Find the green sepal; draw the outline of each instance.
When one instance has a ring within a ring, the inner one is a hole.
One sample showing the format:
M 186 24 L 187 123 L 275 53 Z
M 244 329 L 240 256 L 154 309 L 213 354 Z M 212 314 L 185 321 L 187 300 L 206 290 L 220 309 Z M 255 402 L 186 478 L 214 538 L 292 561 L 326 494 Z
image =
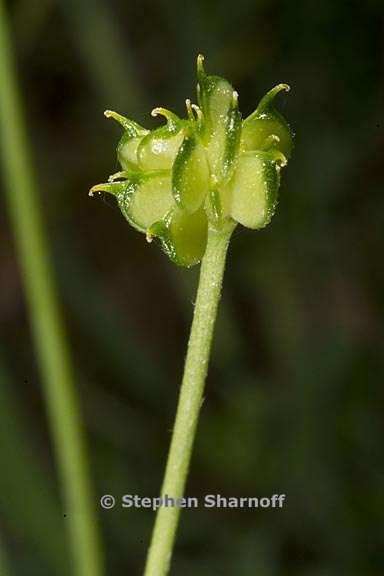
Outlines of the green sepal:
M 169 131 L 177 132 L 182 122 L 182 121 L 176 114 L 169 110 L 162 107 L 156 107 L 151 111 L 151 116 L 155 117 L 160 115 L 164 117 L 167 123 L 167 127 Z
M 241 129 L 241 115 L 238 109 L 238 97 L 231 84 L 221 77 L 207 75 L 203 66 L 203 58 L 200 54 L 197 61 L 198 91 L 198 100 L 203 116 L 201 135 L 206 146 L 212 177 L 216 184 L 230 177 L 239 148 Z
M 233 88 L 229 82 L 219 76 L 207 75 L 203 66 L 204 58 L 201 54 L 197 59 L 197 76 L 198 80 L 197 89 L 198 104 L 203 114 L 204 121 L 203 132 L 204 140 L 207 143 L 217 123 L 222 121 L 226 116 L 231 106 L 233 95 Z
M 187 267 L 191 267 L 200 262 L 205 252 L 207 242 L 208 226 L 207 217 L 203 207 L 191 214 L 175 206 L 169 213 L 166 218 L 154 224 L 149 230 L 147 234 L 148 241 L 154 236 L 158 237 L 161 241 L 164 252 L 168 255 L 171 260 L 180 266 Z
M 145 170 L 156 170 L 171 169 L 179 149 L 184 137 L 185 129 L 188 125 L 188 121 L 179 119 L 175 114 L 162 108 L 157 108 L 152 111 L 153 116 L 160 114 L 166 117 L 167 124 L 148 133 L 140 142 L 137 151 L 137 155 L 140 169 Z
M 108 118 L 112 118 L 124 128 L 124 132 L 117 146 L 117 154 L 118 160 L 124 170 L 133 170 L 137 168 L 137 149 L 140 142 L 145 135 L 150 132 L 135 122 L 111 110 L 105 110 L 104 115 Z
M 128 132 L 124 132 L 124 133 L 119 142 L 116 149 L 117 153 L 118 160 L 123 170 L 138 170 L 138 162 L 137 153 L 138 147 L 144 136 L 134 137 L 130 136 Z
M 205 149 L 195 134 L 192 132 L 187 133 L 179 149 L 173 165 L 172 184 L 173 194 L 177 204 L 182 208 L 191 213 L 196 211 L 202 204 L 207 192 L 209 180 L 209 168 Z
M 121 125 L 131 138 L 132 137 L 141 136 L 147 134 L 149 131 L 134 121 L 127 118 L 123 116 L 116 112 L 110 110 L 106 110 L 103 115 L 107 118 L 112 118 Z
M 91 189 L 90 194 L 102 191 L 113 194 L 116 198 L 119 206 L 123 214 L 130 224 L 140 231 L 145 232 L 157 221 L 164 218 L 174 204 L 171 185 L 171 173 L 167 171 L 137 172 L 131 171 L 122 171 L 111 177 L 110 181 L 116 178 L 125 178 L 121 181 L 113 181 L 95 186 Z
M 279 84 L 272 89 L 262 98 L 255 111 L 244 120 L 241 136 L 241 151 L 262 150 L 273 148 L 280 150 L 289 159 L 293 146 L 293 133 L 289 125 L 283 116 L 278 112 L 274 106 L 274 100 L 277 94 L 282 91 L 289 91 L 290 87 L 286 84 Z M 271 141 L 271 136 L 274 136 L 274 142 Z
M 211 138 L 208 147 L 208 152 L 213 178 L 219 183 L 223 182 L 231 177 L 235 166 L 239 151 L 242 124 L 241 119 L 241 115 L 238 109 L 237 96 L 235 92 L 231 107 L 222 126 L 218 126 Z
M 236 221 L 246 227 L 253 229 L 263 228 L 269 223 L 274 213 L 277 204 L 280 179 L 280 168 L 286 164 L 285 156 L 280 151 L 272 150 L 268 152 L 251 152 L 240 155 L 236 170 L 229 184 L 229 214 Z

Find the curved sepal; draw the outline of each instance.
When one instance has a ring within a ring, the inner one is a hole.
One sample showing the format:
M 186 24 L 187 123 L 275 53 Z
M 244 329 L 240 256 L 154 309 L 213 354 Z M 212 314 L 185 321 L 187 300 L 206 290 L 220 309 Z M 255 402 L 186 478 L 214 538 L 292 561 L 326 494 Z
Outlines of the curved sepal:
M 229 178 L 238 153 L 241 129 L 241 115 L 238 109 L 238 96 L 229 82 L 219 77 L 206 75 L 203 65 L 203 58 L 200 54 L 197 63 L 198 87 L 198 100 L 203 115 L 202 132 L 202 138 L 207 148 L 211 174 L 215 184 Z
M 274 106 L 274 100 L 277 94 L 283 91 L 289 91 L 290 87 L 286 84 L 279 84 L 272 89 L 262 98 L 255 111 L 244 120 L 241 138 L 241 148 L 243 151 L 258 150 L 264 150 L 272 148 L 279 150 L 288 158 L 289 158 L 293 145 L 293 132 L 283 116 L 278 112 Z M 273 136 L 274 141 L 270 140 Z
M 204 118 L 204 124 L 203 131 L 205 139 L 208 140 L 217 122 L 220 122 L 226 115 L 231 106 L 234 90 L 230 83 L 221 77 L 206 74 L 203 63 L 205 58 L 200 54 L 197 59 L 197 79 L 198 77 L 197 92 L 198 102 Z
M 190 132 L 185 137 L 179 149 L 173 165 L 172 186 L 175 199 L 177 204 L 182 208 L 191 213 L 196 211 L 202 204 L 206 195 L 209 181 L 209 169 L 206 152 L 196 135 Z
M 123 170 L 138 170 L 138 160 L 137 153 L 139 145 L 142 140 L 145 136 L 141 136 L 135 137 L 130 136 L 128 132 L 124 132 L 117 146 L 117 154 L 118 160 Z
M 234 220 L 246 227 L 253 229 L 262 228 L 268 224 L 274 213 L 277 203 L 280 180 L 280 168 L 286 164 L 286 158 L 278 151 L 274 150 L 269 152 L 243 153 L 239 158 L 236 170 L 229 184 L 229 213 Z
M 137 168 L 138 159 L 137 158 L 137 149 L 140 142 L 145 135 L 150 132 L 135 122 L 111 110 L 106 110 L 104 113 L 105 117 L 114 119 L 117 122 L 124 128 L 124 132 L 117 146 L 117 154 L 118 160 L 124 170 L 131 170 Z
M 103 191 L 114 195 L 123 214 L 130 224 L 140 231 L 145 232 L 157 221 L 164 218 L 174 204 L 171 185 L 171 174 L 167 171 L 139 172 L 124 171 L 113 176 L 110 180 L 114 178 L 124 178 L 120 181 L 113 181 L 95 186 L 90 191 L 91 196 L 94 192 Z
M 185 129 L 189 122 L 181 120 L 174 114 L 162 108 L 157 108 L 152 111 L 153 116 L 160 114 L 166 117 L 167 121 L 166 125 L 156 129 L 145 136 L 140 142 L 137 149 L 137 154 L 139 165 L 142 170 L 156 170 L 171 169 L 179 149 L 184 137 Z
M 238 156 L 241 131 L 241 115 L 238 110 L 237 97 L 235 92 L 232 101 L 226 117 L 217 126 L 210 139 L 207 151 L 210 164 L 212 177 L 215 184 L 223 182 L 231 177 Z
M 154 224 L 147 233 L 147 237 L 150 241 L 153 236 L 158 237 L 161 241 L 164 252 L 169 256 L 171 260 L 180 266 L 190 267 L 200 262 L 205 252 L 207 242 L 208 226 L 207 217 L 205 211 L 201 208 L 192 214 L 190 214 L 177 207 L 169 212 L 165 219 Z
M 118 122 L 131 137 L 141 136 L 147 134 L 149 131 L 134 121 L 127 118 L 123 116 L 118 113 L 111 110 L 106 110 L 103 115 L 107 118 L 111 118 Z
M 176 114 L 169 110 L 162 107 L 156 107 L 151 111 L 151 116 L 155 117 L 160 115 L 164 117 L 167 123 L 167 127 L 170 132 L 177 132 L 182 122 L 180 118 Z

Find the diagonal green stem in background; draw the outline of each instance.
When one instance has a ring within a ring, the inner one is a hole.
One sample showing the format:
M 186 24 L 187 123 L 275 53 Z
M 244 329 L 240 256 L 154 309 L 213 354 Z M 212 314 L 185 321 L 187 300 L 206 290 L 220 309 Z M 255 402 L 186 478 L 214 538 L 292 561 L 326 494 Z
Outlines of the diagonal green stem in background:
M 1 464 L 0 485 L 0 533 L 3 524 L 5 531 L 14 539 L 27 543 L 32 550 L 37 562 L 41 563 L 41 569 L 59 576 L 67 576 L 69 569 L 68 556 L 66 550 L 64 529 L 65 523 L 58 503 L 53 479 L 46 466 L 31 431 L 30 414 L 19 397 L 20 391 L 17 387 L 17 380 L 11 377 L 4 358 L 2 342 L 0 341 L 0 460 Z M 39 522 L 39 529 L 36 531 L 36 517 Z M 57 565 L 57 557 L 61 558 L 60 565 Z
M 228 224 L 226 229 L 222 231 L 209 230 L 207 249 L 202 261 L 196 302 L 176 417 L 161 494 L 161 497 L 168 496 L 175 499 L 183 498 L 203 394 L 209 359 L 210 351 L 218 304 L 220 297 L 227 250 L 234 224 Z M 174 507 L 161 507 L 158 509 L 144 576 L 164 576 L 168 574 L 181 507 Z
M 143 107 L 145 99 L 136 76 L 135 68 L 128 48 L 125 44 L 126 32 L 123 34 L 120 28 L 118 19 L 111 3 L 105 0 L 59 0 L 58 4 L 60 5 L 68 21 L 70 31 L 86 66 L 85 73 L 90 75 L 96 89 L 106 108 L 106 102 L 113 103 L 113 107 L 130 109 Z
M 102 562 L 94 509 L 95 502 L 92 496 L 89 483 L 80 413 L 64 331 L 52 276 L 46 236 L 40 211 L 33 171 L 24 127 L 6 16 L 2 0 L 0 0 L 0 136 L 8 205 L 29 308 L 30 317 L 41 373 L 44 393 L 67 515 L 67 520 L 74 565 L 74 573 L 79 576 L 102 576 Z

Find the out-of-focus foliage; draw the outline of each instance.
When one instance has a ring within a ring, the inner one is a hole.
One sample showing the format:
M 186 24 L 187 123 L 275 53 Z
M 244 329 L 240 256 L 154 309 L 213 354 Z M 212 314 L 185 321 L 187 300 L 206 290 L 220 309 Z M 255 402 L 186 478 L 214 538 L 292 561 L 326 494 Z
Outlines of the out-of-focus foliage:
M 118 129 L 103 120 L 101 111 L 111 107 L 148 125 L 147 110 L 162 104 L 176 110 L 194 88 L 194 56 L 201 51 L 209 58 L 210 68 L 231 79 L 239 93 L 244 116 L 253 111 L 255 99 L 278 81 L 288 82 L 293 91 L 280 107 L 296 133 L 295 152 L 281 187 L 280 209 L 269 227 L 257 234 L 239 228 L 232 239 L 209 379 L 188 488 L 188 494 L 261 495 L 287 493 L 284 510 L 200 510 L 184 511 L 172 575 L 305 576 L 379 576 L 383 573 L 384 461 L 382 453 L 384 353 L 382 339 L 384 278 L 381 254 L 384 248 L 383 146 L 384 142 L 382 5 L 379 1 L 259 2 L 130 2 L 94 0 L 31 3 L 21 0 L 9 4 L 36 166 L 76 364 L 98 493 L 156 495 L 159 490 L 174 412 L 193 305 L 196 271 L 175 270 L 156 250 L 148 250 L 139 235 L 126 226 L 112 200 L 89 201 L 87 191 L 111 166 Z M 41 393 L 9 227 L 2 208 L 0 249 L 2 341 L 0 422 L 8 422 L 0 443 L 0 527 L 2 544 L 15 576 L 66 572 L 61 551 L 65 510 L 59 508 L 58 492 Z M 118 509 L 100 513 L 110 574 L 140 574 L 154 516 L 150 511 Z

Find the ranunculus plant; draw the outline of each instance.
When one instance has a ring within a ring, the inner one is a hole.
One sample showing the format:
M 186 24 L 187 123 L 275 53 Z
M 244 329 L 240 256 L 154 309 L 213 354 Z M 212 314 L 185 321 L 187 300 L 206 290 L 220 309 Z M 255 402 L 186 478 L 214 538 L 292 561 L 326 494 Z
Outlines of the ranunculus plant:
M 165 253 L 178 265 L 188 267 L 201 263 L 199 284 L 178 406 L 161 494 L 177 499 L 183 497 L 207 371 L 212 337 L 220 294 L 227 250 L 231 234 L 238 224 L 253 229 L 264 228 L 270 221 L 276 208 L 282 168 L 286 166 L 292 149 L 293 135 L 283 116 L 275 109 L 274 100 L 278 92 L 290 90 L 286 84 L 278 84 L 262 98 L 254 112 L 243 121 L 238 105 L 238 95 L 229 82 L 220 77 L 207 75 L 203 66 L 203 56 L 197 56 L 197 105 L 186 100 L 186 118 L 180 118 L 166 109 L 157 108 L 152 111 L 153 116 L 162 115 L 166 121 L 164 125 L 151 131 L 114 112 L 106 111 L 105 116 L 114 118 L 124 130 L 117 147 L 117 154 L 122 170 L 111 176 L 107 183 L 94 186 L 89 193 L 106 192 L 114 195 L 124 216 L 133 227 L 145 234 L 148 241 L 158 238 Z M 145 576 L 162 576 L 168 573 L 180 508 L 162 508 L 158 510 L 145 571 Z

